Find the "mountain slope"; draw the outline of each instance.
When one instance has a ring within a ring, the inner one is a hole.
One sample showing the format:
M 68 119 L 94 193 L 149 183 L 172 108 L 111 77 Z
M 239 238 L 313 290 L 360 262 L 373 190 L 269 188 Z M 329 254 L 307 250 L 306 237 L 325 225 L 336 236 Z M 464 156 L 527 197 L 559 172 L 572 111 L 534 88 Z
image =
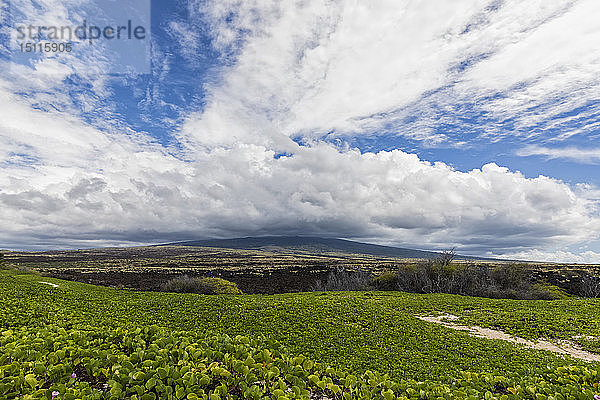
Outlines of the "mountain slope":
M 169 245 L 213 247 L 250 250 L 261 250 L 295 252 L 310 253 L 333 253 L 362 254 L 383 257 L 408 258 L 432 258 L 441 254 L 435 252 L 363 243 L 342 239 L 300 236 L 268 236 L 264 237 L 250 237 L 227 239 L 218 239 L 200 240 L 169 243 Z M 463 256 L 457 256 L 458 259 L 473 259 L 473 257 Z

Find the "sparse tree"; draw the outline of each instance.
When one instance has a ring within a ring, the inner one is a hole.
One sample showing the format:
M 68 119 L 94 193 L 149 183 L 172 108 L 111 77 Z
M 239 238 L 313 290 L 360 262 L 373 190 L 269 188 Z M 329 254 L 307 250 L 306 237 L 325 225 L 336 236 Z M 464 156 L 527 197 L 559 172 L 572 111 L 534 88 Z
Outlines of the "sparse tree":
M 438 256 L 436 260 L 439 265 L 443 266 L 447 266 L 451 264 L 454 260 L 456 257 L 455 247 L 452 248 L 444 251 Z

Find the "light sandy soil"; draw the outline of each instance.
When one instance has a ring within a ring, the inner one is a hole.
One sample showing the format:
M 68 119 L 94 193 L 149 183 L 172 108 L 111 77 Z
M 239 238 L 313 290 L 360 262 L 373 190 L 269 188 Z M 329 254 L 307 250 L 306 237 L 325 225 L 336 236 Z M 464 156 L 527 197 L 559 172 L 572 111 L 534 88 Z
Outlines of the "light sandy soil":
M 45 284 L 49 285 L 53 287 L 59 287 L 59 285 L 49 282 L 42 281 L 38 281 L 38 283 Z
M 561 341 L 556 343 L 541 339 L 536 342 L 521 338 L 512 336 L 501 331 L 475 326 L 466 326 L 457 324 L 452 322 L 448 322 L 448 320 L 455 320 L 459 317 L 449 314 L 444 314 L 437 316 L 418 316 L 418 318 L 424 321 L 438 324 L 451 329 L 466 331 L 473 336 L 483 338 L 503 340 L 524 346 L 529 348 L 554 352 L 558 354 L 569 355 L 572 357 L 588 361 L 593 361 L 600 362 L 600 354 L 591 353 L 576 347 L 574 344 L 567 341 Z

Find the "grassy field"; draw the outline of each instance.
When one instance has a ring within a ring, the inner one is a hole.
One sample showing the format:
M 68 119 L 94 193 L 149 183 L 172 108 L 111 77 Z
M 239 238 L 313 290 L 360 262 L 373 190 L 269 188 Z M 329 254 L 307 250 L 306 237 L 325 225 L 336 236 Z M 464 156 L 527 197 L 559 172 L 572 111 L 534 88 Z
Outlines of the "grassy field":
M 293 293 L 273 295 L 227 295 L 211 296 L 118 290 L 9 271 L 0 271 L 0 300 L 4 308 L 0 318 L 0 398 L 50 398 L 86 398 L 145 399 L 290 398 L 470 398 L 591 399 L 600 394 L 600 365 L 558 356 L 548 352 L 523 348 L 503 341 L 483 339 L 420 320 L 415 316 L 445 312 L 460 316 L 459 322 L 492 327 L 526 338 L 571 339 L 590 351 L 599 351 L 597 336 L 600 331 L 600 300 L 578 299 L 543 301 L 496 300 L 440 294 L 424 295 L 386 292 Z

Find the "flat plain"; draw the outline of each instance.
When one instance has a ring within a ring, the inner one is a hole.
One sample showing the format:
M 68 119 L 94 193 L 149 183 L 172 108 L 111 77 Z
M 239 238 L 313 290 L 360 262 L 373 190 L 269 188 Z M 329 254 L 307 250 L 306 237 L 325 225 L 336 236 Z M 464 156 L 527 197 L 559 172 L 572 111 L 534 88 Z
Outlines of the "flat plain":
M 318 280 L 324 281 L 330 271 L 340 268 L 351 271 L 361 270 L 377 275 L 387 270 L 394 271 L 398 266 L 412 264 L 421 259 L 384 257 L 347 252 L 278 249 L 252 250 L 191 246 L 145 246 L 139 247 L 37 252 L 5 252 L 5 258 L 8 263 L 24 268 L 29 268 L 45 275 L 64 279 L 113 287 L 155 291 L 168 280 L 183 274 L 220 277 L 237 283 L 245 293 L 263 293 L 268 294 L 309 291 Z M 570 265 L 547 263 L 529 263 L 528 267 L 536 279 L 543 279 L 549 283 L 568 289 L 576 284 L 577 272 L 590 271 L 600 276 L 600 267 L 596 265 Z M 456 263 L 477 263 L 483 266 L 501 265 L 509 262 L 487 260 L 477 261 L 455 260 Z

